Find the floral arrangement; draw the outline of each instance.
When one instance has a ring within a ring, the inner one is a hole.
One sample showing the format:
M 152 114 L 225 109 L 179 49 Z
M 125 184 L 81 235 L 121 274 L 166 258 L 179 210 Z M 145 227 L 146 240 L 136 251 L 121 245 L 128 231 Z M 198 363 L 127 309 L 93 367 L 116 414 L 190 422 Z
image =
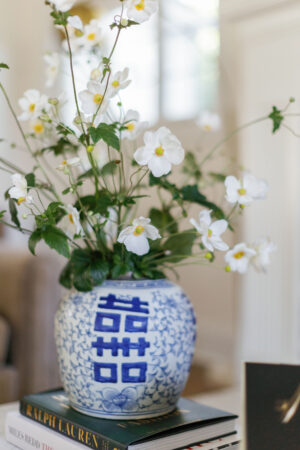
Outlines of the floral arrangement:
M 0 212 L 0 220 L 7 225 L 29 235 L 29 249 L 34 255 L 38 242 L 43 241 L 68 260 L 60 278 L 61 284 L 67 288 L 75 287 L 78 291 L 88 291 L 105 280 L 127 276 L 153 279 L 164 278 L 167 272 L 185 264 L 212 264 L 218 251 L 224 253 L 226 271 L 245 273 L 250 263 L 259 271 L 265 270 L 275 244 L 264 238 L 252 244 L 238 243 L 232 249 L 227 245 L 223 236 L 227 229 L 232 231 L 236 217 L 254 201 L 264 199 L 268 190 L 267 183 L 248 173 L 242 174 L 240 179 L 226 174 L 205 172 L 205 164 L 223 144 L 242 128 L 266 120 L 273 121 L 273 133 L 284 123 L 287 108 L 280 110 L 274 107 L 270 114 L 235 130 L 219 142 L 199 161 L 194 153 L 185 151 L 177 137 L 166 126 L 154 131 L 146 131 L 148 124 L 140 120 L 139 113 L 133 110 L 125 111 L 121 101 L 121 91 L 130 84 L 128 69 L 114 71 L 112 58 L 120 36 L 123 32 L 148 20 L 158 9 L 158 0 L 120 0 L 120 13 L 109 27 L 116 36 L 110 54 L 104 55 L 101 46 L 102 32 L 96 20 L 84 26 L 79 16 L 71 16 L 70 11 L 76 0 L 46 0 L 55 24 L 64 34 L 63 50 L 68 56 L 73 93 L 76 110 L 72 125 L 67 125 L 61 116 L 66 98 L 62 95 L 55 98 L 45 95 L 34 89 L 27 90 L 19 101 L 21 114 L 16 113 L 1 82 L 0 87 L 34 163 L 31 173 L 27 173 L 10 161 L 0 157 L 0 169 L 11 173 L 12 185 L 5 194 L 9 207 L 11 222 L 6 219 L 6 211 Z M 89 54 L 96 63 L 91 69 L 85 91 L 78 92 L 74 68 L 76 54 Z M 47 87 L 52 86 L 59 71 L 60 55 L 54 53 L 45 55 L 47 66 Z M 205 195 L 205 187 L 215 183 L 224 184 L 224 205 L 217 205 Z M 181 185 L 175 183 L 171 173 L 176 170 L 181 171 L 188 182 Z M 193 203 L 199 207 L 198 218 L 190 217 L 189 208 Z M 153 206 L 145 213 L 145 200 L 152 196 Z M 34 225 L 31 230 L 23 224 L 31 218 Z M 136 144 L 143 134 L 143 145 Z M 8 69 L 8 65 L 1 63 L 0 69 Z

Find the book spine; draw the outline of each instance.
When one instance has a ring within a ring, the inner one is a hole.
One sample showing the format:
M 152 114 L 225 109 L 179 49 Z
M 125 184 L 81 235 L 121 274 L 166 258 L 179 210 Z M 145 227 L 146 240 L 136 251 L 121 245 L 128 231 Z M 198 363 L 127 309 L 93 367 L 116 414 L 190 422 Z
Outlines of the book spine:
M 21 400 L 20 405 L 20 413 L 24 416 L 46 427 L 59 433 L 65 437 L 69 438 L 94 450 L 126 450 L 127 447 L 102 435 L 103 434 L 92 432 L 86 428 L 78 425 L 72 421 L 55 414 L 37 406 L 25 400 Z

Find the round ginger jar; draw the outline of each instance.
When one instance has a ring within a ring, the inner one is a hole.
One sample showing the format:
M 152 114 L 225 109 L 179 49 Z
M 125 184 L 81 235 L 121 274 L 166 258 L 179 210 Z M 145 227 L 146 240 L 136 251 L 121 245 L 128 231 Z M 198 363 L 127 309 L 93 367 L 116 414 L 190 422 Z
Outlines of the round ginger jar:
M 138 419 L 154 417 L 171 412 L 175 407 L 187 380 L 194 351 L 196 331 L 196 323 L 193 307 L 179 286 L 166 280 L 147 280 L 131 281 L 111 280 L 87 293 L 71 291 L 61 300 L 55 319 L 55 335 L 61 379 L 71 406 L 79 412 L 92 416 L 110 419 Z

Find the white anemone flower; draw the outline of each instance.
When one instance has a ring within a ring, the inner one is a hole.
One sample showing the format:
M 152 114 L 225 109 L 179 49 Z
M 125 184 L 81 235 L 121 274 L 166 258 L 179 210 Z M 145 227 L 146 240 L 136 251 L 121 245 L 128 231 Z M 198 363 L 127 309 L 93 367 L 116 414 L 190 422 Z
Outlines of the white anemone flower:
M 58 170 L 63 171 L 66 173 L 69 173 L 69 168 L 72 167 L 77 166 L 81 163 L 81 159 L 79 157 L 75 157 L 65 160 L 63 160 L 57 168 Z
M 105 93 L 105 86 L 95 81 L 89 81 L 87 85 L 87 90 L 82 91 L 78 94 L 82 105 L 82 109 L 85 114 L 95 114 L 99 107 L 100 106 L 101 111 L 102 115 L 105 110 L 106 110 L 108 106 L 108 100 L 104 97 Z
M 22 203 L 29 203 L 29 204 L 33 202 L 33 198 L 28 193 L 28 186 L 26 178 L 22 175 L 18 173 L 14 173 L 16 174 L 13 174 L 11 178 L 12 178 L 13 187 L 9 189 L 9 196 L 12 198 L 17 200 L 19 205 Z
M 124 118 L 124 123 L 123 125 L 126 129 L 122 131 L 122 137 L 125 139 L 132 140 L 136 140 L 142 132 L 143 132 L 148 128 L 149 124 L 148 122 L 140 122 L 140 116 L 139 112 L 132 110 L 128 110 Z
M 181 164 L 184 158 L 184 150 L 180 142 L 175 135 L 173 135 L 169 129 L 165 127 L 162 127 L 155 132 L 145 132 L 144 139 L 145 146 L 138 148 L 134 154 L 134 158 L 138 164 L 143 166 L 147 165 L 150 170 L 155 177 L 160 177 L 167 174 L 171 171 L 172 164 L 177 165 Z
M 79 212 L 76 208 L 69 204 L 70 205 L 67 205 L 65 209 L 66 209 L 67 215 L 63 217 L 59 224 L 60 227 L 68 237 L 72 239 L 76 236 L 84 236 L 84 232 L 82 226 L 80 222 L 80 216 Z
M 208 111 L 204 111 L 200 116 L 197 121 L 197 124 L 203 131 L 208 132 L 219 131 L 221 128 L 221 119 L 219 115 Z
M 83 32 L 83 24 L 81 18 L 78 16 L 69 16 L 67 19 L 68 25 L 70 25 L 73 29 L 78 30 Z
M 83 46 L 86 50 L 88 50 L 93 47 L 100 44 L 102 42 L 103 36 L 102 30 L 98 21 L 94 19 L 92 20 L 91 20 L 89 24 L 83 27 L 82 36 L 78 38 L 78 41 L 79 45 Z
M 273 242 L 268 239 L 264 238 L 261 238 L 256 241 L 251 247 L 256 251 L 256 255 L 254 255 L 251 259 L 251 263 L 258 272 L 266 272 L 267 268 L 268 265 L 269 267 L 270 261 L 270 254 L 276 251 L 276 246 Z
M 56 80 L 57 76 L 59 72 L 60 62 L 60 58 L 58 53 L 54 52 L 50 53 L 48 53 L 44 55 L 44 61 L 45 61 L 47 65 L 46 70 L 46 87 L 52 87 L 54 84 Z
M 243 175 L 242 180 L 238 180 L 235 176 L 228 176 L 225 181 L 226 193 L 226 200 L 230 203 L 234 204 L 237 203 L 241 205 L 248 205 L 255 200 L 265 199 L 268 191 L 269 187 L 266 181 L 258 179 L 254 176 L 247 173 Z
M 48 106 L 48 98 L 46 95 L 42 94 L 36 89 L 30 89 L 24 92 L 23 97 L 19 99 L 19 104 L 23 112 L 18 118 L 20 121 L 24 121 L 32 119 L 37 117 L 41 114 L 44 109 L 47 110 Z
M 65 12 L 71 9 L 73 6 L 76 0 L 51 0 L 51 3 L 54 5 L 56 9 L 62 12 Z
M 235 245 L 232 249 L 227 252 L 225 256 L 225 260 L 229 267 L 231 271 L 236 272 L 243 274 L 246 273 L 249 265 L 249 261 L 256 255 L 256 251 L 252 248 L 248 247 L 245 243 L 240 243 Z
M 148 253 L 150 248 L 148 240 L 149 239 L 155 240 L 161 237 L 157 228 L 150 224 L 151 220 L 149 218 L 139 217 L 141 218 L 134 219 L 132 225 L 122 230 L 118 238 L 118 242 L 123 243 L 128 251 L 136 254 L 140 256 Z
M 158 0 L 127 0 L 127 14 L 128 18 L 138 23 L 142 23 L 150 19 L 150 18 L 158 9 Z
M 36 118 L 36 119 L 30 121 L 29 123 L 29 127 L 33 134 L 37 137 L 42 137 L 44 134 L 46 130 L 44 122 L 43 123 L 40 119 Z
M 225 220 L 219 220 L 212 223 L 211 215 L 211 211 L 204 210 L 199 213 L 199 224 L 194 218 L 190 219 L 190 222 L 202 236 L 202 243 L 208 250 L 212 252 L 216 249 L 222 251 L 226 251 L 230 248 L 220 237 L 227 229 L 229 223 Z
M 112 75 L 110 79 L 108 90 L 108 96 L 113 97 L 118 94 L 119 91 L 128 87 L 132 80 L 128 80 L 129 70 L 130 69 L 126 68 L 122 71 L 119 71 Z

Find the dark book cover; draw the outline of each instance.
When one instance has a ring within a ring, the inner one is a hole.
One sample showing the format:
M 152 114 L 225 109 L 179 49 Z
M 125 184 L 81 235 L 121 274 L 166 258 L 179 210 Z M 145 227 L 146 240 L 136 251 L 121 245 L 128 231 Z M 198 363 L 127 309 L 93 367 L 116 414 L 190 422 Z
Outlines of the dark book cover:
M 171 413 L 157 418 L 125 421 L 101 419 L 87 416 L 76 411 L 70 407 L 64 391 L 59 389 L 42 393 L 25 396 L 20 403 L 20 410 L 21 414 L 33 420 L 89 447 L 96 450 L 126 450 L 128 446 L 146 441 L 201 428 L 210 425 L 235 419 L 237 416 L 230 413 L 213 408 L 182 398 L 178 404 L 178 408 Z
M 246 363 L 246 417 L 248 450 L 266 449 L 279 450 L 300 450 L 300 365 L 294 365 L 266 364 L 258 363 Z

